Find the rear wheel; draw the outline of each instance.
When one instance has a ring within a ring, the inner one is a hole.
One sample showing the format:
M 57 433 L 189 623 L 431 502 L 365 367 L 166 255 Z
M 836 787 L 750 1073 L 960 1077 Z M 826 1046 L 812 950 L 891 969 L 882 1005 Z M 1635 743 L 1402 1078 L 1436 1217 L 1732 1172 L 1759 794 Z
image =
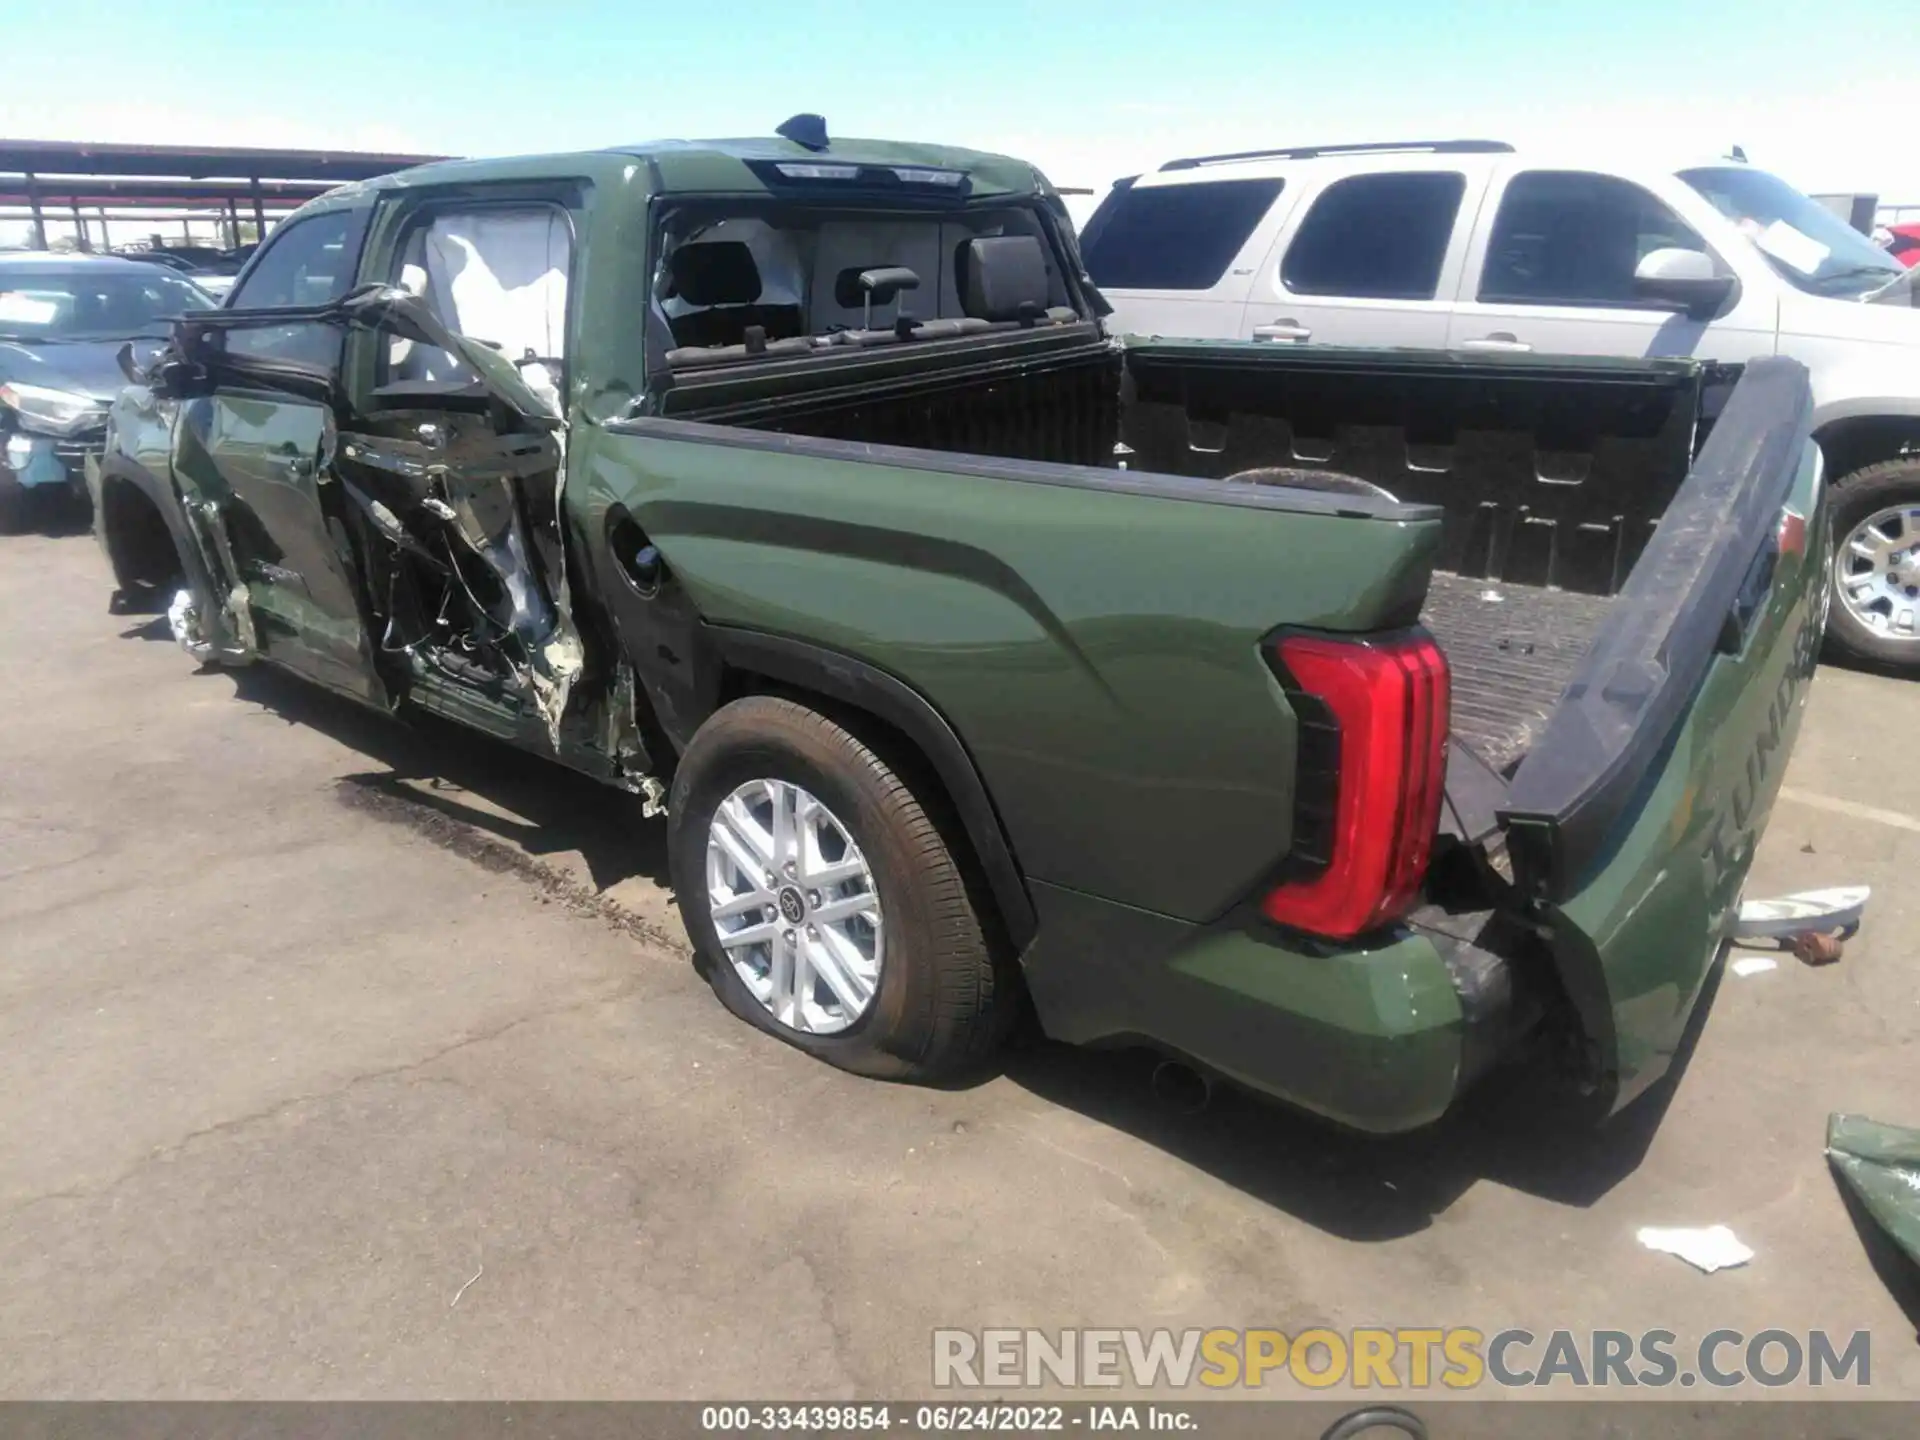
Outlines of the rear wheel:
M 670 801 L 670 862 L 677 901 L 703 970 L 721 1000 L 742 1019 L 838 1067 L 872 1076 L 926 1081 L 975 1065 L 1003 1038 L 1012 1010 L 1011 984 L 999 965 L 957 858 L 920 796 L 859 736 L 818 712 L 782 698 L 751 697 L 725 706 L 700 729 L 680 761 Z
M 1834 547 L 1831 568 L 1833 595 L 1827 630 L 1827 647 L 1842 657 L 1920 674 L 1920 457 L 1905 457 L 1862 468 L 1836 482 L 1832 500 Z

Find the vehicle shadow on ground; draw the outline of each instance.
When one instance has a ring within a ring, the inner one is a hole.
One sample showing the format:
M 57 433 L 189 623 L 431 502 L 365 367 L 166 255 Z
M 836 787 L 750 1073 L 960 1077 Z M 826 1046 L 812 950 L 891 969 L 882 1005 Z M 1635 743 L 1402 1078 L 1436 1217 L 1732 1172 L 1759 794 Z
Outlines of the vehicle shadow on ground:
M 1038 1097 L 1123 1131 L 1316 1228 L 1358 1242 L 1391 1239 L 1422 1231 L 1477 1182 L 1488 1181 L 1580 1208 L 1593 1204 L 1639 1167 L 1687 1067 L 1719 982 L 1716 967 L 1666 1078 L 1614 1120 L 1597 1127 L 1582 1111 L 1583 1103 L 1534 1066 L 1495 1070 L 1442 1122 L 1409 1136 L 1377 1137 L 1345 1131 L 1222 1084 L 1199 1109 L 1153 1082 L 1161 1057 L 1144 1050 L 1087 1050 L 1046 1041 L 1031 1033 L 993 1068 L 961 1082 L 960 1089 L 1002 1076 Z M 266 666 L 229 672 L 238 696 L 287 723 L 311 726 L 383 767 L 344 780 L 507 842 L 532 857 L 578 851 L 600 891 L 636 875 L 668 887 L 664 822 L 641 819 L 639 802 L 559 766 L 430 717 L 401 721 L 361 707 Z
M 1873 1269 L 1920 1339 L 1920 1269 L 1889 1235 L 1848 1186 L 1835 1175 L 1832 1180 Z
M 668 883 L 664 822 L 642 819 L 640 800 L 491 738 L 422 714 L 403 719 L 382 715 L 263 665 L 230 671 L 237 696 L 292 724 L 308 725 L 388 768 L 384 771 L 344 777 L 348 783 L 372 789 L 507 842 L 536 859 L 573 852 L 581 854 L 596 889 L 603 891 L 629 877 L 642 876 L 663 886 Z
M 159 615 L 135 622 L 127 629 L 120 632 L 119 638 L 171 642 L 174 638 L 166 615 Z
M 1491 1072 L 1442 1122 L 1410 1135 L 1380 1137 L 1346 1131 L 1227 1086 L 1217 1086 L 1197 1114 L 1181 1092 L 1153 1083 L 1160 1057 L 1146 1051 L 1087 1051 L 1036 1040 L 1018 1050 L 1004 1066 L 1007 1077 L 1039 1097 L 1126 1132 L 1292 1216 L 1342 1238 L 1360 1241 L 1390 1240 L 1422 1231 L 1478 1181 L 1487 1181 L 1582 1209 L 1595 1203 L 1640 1166 L 1690 1061 L 1719 982 L 1716 968 L 1666 1077 L 1614 1119 L 1596 1126 L 1590 1105 L 1536 1061 Z
M 46 537 L 62 539 L 90 535 L 92 531 L 92 512 L 89 502 L 62 494 L 29 494 L 32 505 L 29 516 L 33 530 Z

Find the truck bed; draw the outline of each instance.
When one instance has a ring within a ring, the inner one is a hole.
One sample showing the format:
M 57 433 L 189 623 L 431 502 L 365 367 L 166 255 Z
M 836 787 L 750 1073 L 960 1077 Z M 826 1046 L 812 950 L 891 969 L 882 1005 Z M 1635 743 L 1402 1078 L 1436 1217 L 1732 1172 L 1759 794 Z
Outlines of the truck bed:
M 1445 648 L 1453 672 L 1453 734 L 1496 771 L 1510 776 L 1538 739 L 1690 467 L 1706 375 L 1692 364 L 1415 355 L 1408 352 L 1291 352 L 1273 347 L 1169 344 L 1129 348 L 1122 379 L 1116 355 L 1090 347 L 1066 328 L 994 338 L 945 376 L 922 360 L 912 375 L 891 375 L 915 355 L 898 351 L 858 360 L 875 373 L 855 387 L 815 369 L 752 384 L 719 376 L 686 378 L 668 396 L 665 414 L 807 436 L 1029 460 L 1110 466 L 1116 429 L 1132 469 L 1158 474 L 1257 481 L 1263 467 L 1332 471 L 1377 486 L 1394 500 L 1435 507 L 1442 521 L 1432 583 L 1418 616 Z M 1021 352 L 1019 369 L 991 361 L 998 350 Z
M 1451 672 L 1454 738 L 1509 777 L 1538 740 L 1690 469 L 1710 373 L 1689 363 L 1576 361 L 1546 357 L 1504 357 L 1497 366 L 1467 356 L 1273 350 L 1227 362 L 1220 347 L 1161 345 L 1129 354 L 1130 403 L 1123 418 L 1123 437 L 1146 468 L 1233 477 L 1263 466 L 1322 468 L 1364 480 L 1402 501 L 1433 505 L 1444 517 L 1432 581 L 1418 617 L 1447 651 Z
M 1457 741 L 1467 745 L 1492 767 L 1505 775 L 1524 757 L 1544 727 L 1612 604 L 1611 598 L 1435 572 L 1420 619 L 1446 650 L 1452 674 L 1452 730 Z

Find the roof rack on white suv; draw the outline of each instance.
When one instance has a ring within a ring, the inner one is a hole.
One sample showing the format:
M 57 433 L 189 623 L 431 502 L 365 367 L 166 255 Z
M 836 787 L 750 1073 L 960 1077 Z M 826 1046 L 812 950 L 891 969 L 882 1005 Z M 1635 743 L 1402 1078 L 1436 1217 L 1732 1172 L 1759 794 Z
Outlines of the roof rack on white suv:
M 1477 154 L 1514 153 L 1514 147 L 1506 142 L 1478 139 L 1450 139 L 1446 140 L 1356 143 L 1336 145 L 1253 150 L 1175 159 L 1158 167 L 1162 172 L 1194 169 L 1209 165 L 1261 159 L 1307 159 L 1331 156 L 1399 152 L 1421 152 L 1447 154 Z

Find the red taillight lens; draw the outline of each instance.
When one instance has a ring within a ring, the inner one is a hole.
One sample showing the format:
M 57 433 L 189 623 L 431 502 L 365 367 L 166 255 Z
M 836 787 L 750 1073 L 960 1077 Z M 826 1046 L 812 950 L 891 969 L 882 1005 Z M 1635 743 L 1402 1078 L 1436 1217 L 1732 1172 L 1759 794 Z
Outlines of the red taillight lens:
M 1776 551 L 1781 556 L 1799 556 L 1805 553 L 1807 542 L 1807 519 L 1791 508 L 1783 508 L 1780 514 L 1776 535 Z
M 1389 640 L 1341 639 L 1289 634 L 1275 644 L 1277 659 L 1292 685 L 1323 703 L 1337 729 L 1336 782 L 1325 869 L 1316 875 L 1285 882 L 1267 896 L 1262 907 L 1270 920 L 1309 932 L 1345 940 L 1402 916 L 1415 898 L 1428 863 L 1444 794 L 1451 680 L 1444 655 L 1432 638 L 1418 633 Z

